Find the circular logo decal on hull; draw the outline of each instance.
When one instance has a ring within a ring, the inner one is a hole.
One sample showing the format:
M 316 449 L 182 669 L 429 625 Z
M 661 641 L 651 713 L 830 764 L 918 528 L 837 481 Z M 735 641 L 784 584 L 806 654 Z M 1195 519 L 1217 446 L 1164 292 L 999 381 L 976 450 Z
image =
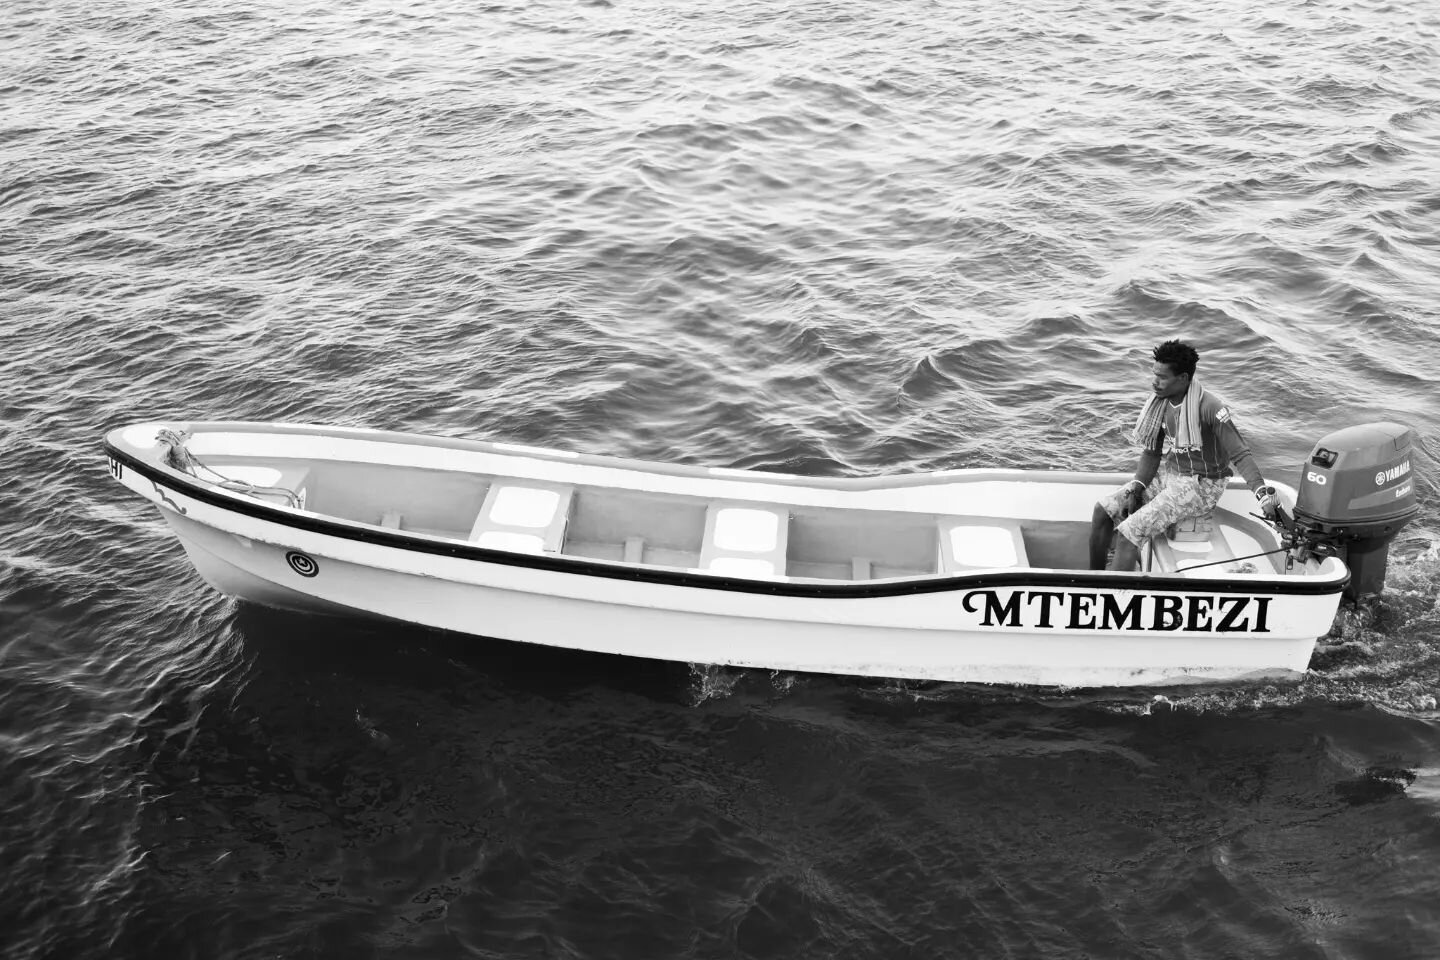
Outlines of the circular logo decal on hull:
M 310 578 L 316 576 L 318 572 L 318 564 L 313 558 L 297 551 L 291 551 L 286 554 L 286 560 L 289 566 L 298 574 L 303 577 Z

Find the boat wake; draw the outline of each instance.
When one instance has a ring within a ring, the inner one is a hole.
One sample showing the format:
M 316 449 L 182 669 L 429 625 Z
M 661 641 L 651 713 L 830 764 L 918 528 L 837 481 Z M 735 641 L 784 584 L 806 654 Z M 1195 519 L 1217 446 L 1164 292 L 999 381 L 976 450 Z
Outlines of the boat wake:
M 1383 596 L 1355 607 L 1342 606 L 1328 634 L 1318 642 L 1307 672 L 1296 681 L 1231 684 L 1215 687 L 1145 692 L 1145 696 L 1115 698 L 1107 692 L 1093 704 L 1118 712 L 1148 714 L 1163 710 L 1227 714 L 1310 702 L 1363 703 L 1404 716 L 1440 717 L 1436 702 L 1440 695 L 1440 546 L 1427 544 L 1421 552 L 1392 558 Z
M 735 686 L 745 675 L 747 671 L 711 664 L 689 663 L 690 675 L 689 700 L 692 707 L 697 707 L 711 700 L 722 700 L 731 696 Z
M 788 694 L 798 683 L 804 682 L 802 675 L 783 671 L 751 669 L 711 664 L 690 663 L 689 703 L 694 708 L 712 700 L 723 700 L 733 696 L 738 684 L 754 682 L 757 678 L 768 676 L 769 684 L 780 695 Z

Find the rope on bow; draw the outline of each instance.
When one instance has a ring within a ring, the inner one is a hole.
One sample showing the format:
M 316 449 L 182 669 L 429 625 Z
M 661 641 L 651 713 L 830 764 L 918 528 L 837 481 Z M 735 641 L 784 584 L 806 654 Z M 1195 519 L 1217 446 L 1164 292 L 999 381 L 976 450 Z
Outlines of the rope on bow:
M 246 495 L 268 495 L 285 497 L 290 507 L 302 509 L 302 502 L 298 492 L 285 487 L 260 485 L 225 476 L 205 464 L 185 446 L 191 435 L 187 431 L 176 431 L 169 429 L 162 429 L 157 432 L 156 439 L 167 448 L 163 457 L 165 464 L 178 471 L 228 490 Z M 201 476 L 201 470 L 216 479 L 210 480 Z

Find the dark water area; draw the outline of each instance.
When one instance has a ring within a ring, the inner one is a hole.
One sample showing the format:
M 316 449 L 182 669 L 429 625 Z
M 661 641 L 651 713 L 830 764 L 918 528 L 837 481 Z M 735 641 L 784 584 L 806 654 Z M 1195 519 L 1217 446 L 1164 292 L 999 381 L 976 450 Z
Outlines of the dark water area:
M 18 2 L 0 21 L 0 609 L 0 952 L 8 958 L 867 957 L 1440 957 L 1440 519 L 1435 442 L 1440 419 L 1440 15 L 1425 5 L 1203 2 L 1173 9 L 1116 2 L 663 5 L 641 2 L 344 4 Z M 1346 424 L 1392 419 L 1413 428 L 1420 515 L 1393 546 L 1386 596 L 1340 616 L 1299 681 L 1161 690 L 1037 690 L 782 674 L 638 661 L 261 610 L 218 597 L 199 581 L 161 519 L 108 480 L 99 437 L 141 419 L 286 419 L 486 438 L 656 460 L 848 476 L 985 466 L 1121 469 L 1151 344 L 1174 335 L 1197 344 L 1201 379 L 1229 401 L 1267 476 L 1293 483 L 1315 440 Z

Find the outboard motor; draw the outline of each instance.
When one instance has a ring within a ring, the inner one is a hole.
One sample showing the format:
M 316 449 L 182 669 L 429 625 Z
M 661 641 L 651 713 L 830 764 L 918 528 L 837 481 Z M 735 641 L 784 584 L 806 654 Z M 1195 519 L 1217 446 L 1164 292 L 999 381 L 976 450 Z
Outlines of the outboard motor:
M 1351 601 L 1383 591 L 1390 541 L 1419 511 L 1411 469 L 1412 430 L 1396 423 L 1379 422 L 1348 427 L 1325 436 L 1315 446 L 1303 468 L 1295 510 L 1295 538 L 1316 554 L 1339 556 L 1351 570 L 1351 580 L 1344 596 Z

